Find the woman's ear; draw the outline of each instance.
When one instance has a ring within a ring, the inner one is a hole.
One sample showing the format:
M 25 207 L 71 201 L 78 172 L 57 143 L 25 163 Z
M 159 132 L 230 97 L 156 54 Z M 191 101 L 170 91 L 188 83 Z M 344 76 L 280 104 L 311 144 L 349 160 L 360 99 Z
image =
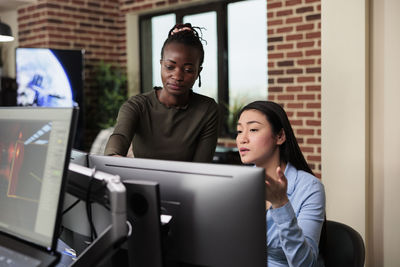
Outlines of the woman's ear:
M 281 145 L 286 141 L 286 137 L 284 129 L 282 128 L 278 134 L 277 137 L 277 145 Z

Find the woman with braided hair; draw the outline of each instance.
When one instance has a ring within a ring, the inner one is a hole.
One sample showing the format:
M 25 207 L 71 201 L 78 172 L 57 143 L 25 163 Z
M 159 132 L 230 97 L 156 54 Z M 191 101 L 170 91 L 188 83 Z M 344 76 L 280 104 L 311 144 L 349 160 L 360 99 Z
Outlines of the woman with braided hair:
M 161 50 L 161 75 L 163 87 L 155 87 L 152 91 L 131 97 L 121 106 L 114 131 L 110 137 L 106 146 L 105 155 L 126 156 L 130 143 L 132 143 L 134 157 L 199 162 L 211 162 L 216 146 L 218 134 L 218 106 L 214 99 L 192 92 L 192 86 L 198 78 L 201 86 L 200 76 L 204 55 L 202 39 L 199 35 L 200 28 L 194 27 L 189 23 L 176 25 L 170 30 Z

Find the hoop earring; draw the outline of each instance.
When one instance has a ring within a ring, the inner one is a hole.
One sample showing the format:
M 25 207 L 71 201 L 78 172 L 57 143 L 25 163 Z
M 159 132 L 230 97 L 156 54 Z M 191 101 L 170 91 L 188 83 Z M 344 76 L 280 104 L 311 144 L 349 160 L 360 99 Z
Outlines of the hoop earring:
M 199 80 L 198 86 L 201 87 L 201 78 L 200 73 L 198 78 Z

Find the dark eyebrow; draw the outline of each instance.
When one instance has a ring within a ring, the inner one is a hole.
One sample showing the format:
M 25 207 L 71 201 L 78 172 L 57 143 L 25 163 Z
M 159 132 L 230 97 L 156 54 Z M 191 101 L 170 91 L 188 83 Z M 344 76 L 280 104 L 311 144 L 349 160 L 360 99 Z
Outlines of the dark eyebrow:
M 260 124 L 263 124 L 257 121 L 249 121 L 245 123 L 248 124 L 246 125 L 253 124 L 254 123 L 262 125 Z M 241 125 L 242 124 L 238 122 L 237 125 Z
M 178 64 L 176 62 L 170 59 L 165 59 L 167 60 L 162 59 L 162 61 L 166 61 L 170 62 L 174 64 Z M 184 63 L 184 66 L 190 65 L 191 66 L 195 65 L 192 63 Z

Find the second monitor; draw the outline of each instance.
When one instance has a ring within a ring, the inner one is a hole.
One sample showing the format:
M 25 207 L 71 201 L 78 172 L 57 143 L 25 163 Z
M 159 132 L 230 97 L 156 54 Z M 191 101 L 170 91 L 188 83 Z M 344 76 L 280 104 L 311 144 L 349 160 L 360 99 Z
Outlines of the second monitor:
M 168 237 L 164 237 L 164 255 L 167 266 L 238 266 L 266 266 L 266 229 L 264 169 L 254 167 L 159 160 L 89 155 L 89 167 L 121 176 L 122 180 L 135 180 L 154 181 L 160 183 L 161 210 L 163 214 L 171 215 L 172 219 L 169 225 Z

